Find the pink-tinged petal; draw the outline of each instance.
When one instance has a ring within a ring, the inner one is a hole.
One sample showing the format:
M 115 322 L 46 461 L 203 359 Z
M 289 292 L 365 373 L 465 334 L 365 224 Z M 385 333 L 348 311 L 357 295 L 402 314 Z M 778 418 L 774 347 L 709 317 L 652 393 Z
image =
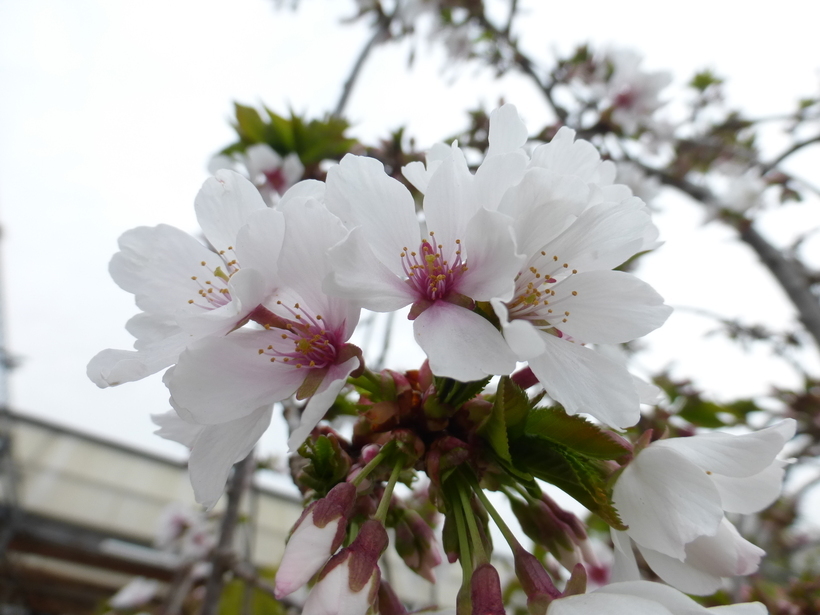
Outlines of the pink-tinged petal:
M 781 451 L 786 442 L 794 436 L 796 425 L 795 419 L 787 419 L 777 424 L 765 429 L 747 434 L 737 435 L 718 432 L 712 432 L 686 438 L 676 438 L 660 441 L 655 444 L 673 449 L 706 471 L 733 477 L 749 477 L 759 473 L 766 469 Z
M 563 405 L 568 414 L 588 413 L 611 427 L 624 428 L 634 425 L 640 418 L 639 398 L 629 373 L 625 368 L 603 357 L 592 350 L 545 333 L 537 332 L 546 349 L 540 356 L 529 359 L 529 365 L 550 396 Z
M 350 559 L 336 566 L 324 576 L 320 580 L 312 589 L 302 609 L 302 615 L 363 615 L 369 612 L 376 595 L 380 575 L 377 567 L 361 590 L 354 592 L 350 589 Z
M 626 531 L 620 531 L 610 528 L 610 534 L 613 542 L 614 560 L 612 567 L 610 582 L 615 583 L 633 581 L 637 581 L 641 580 L 640 573 L 634 553 L 632 549 L 632 542 Z
M 514 320 L 510 323 L 508 310 L 502 301 L 497 299 L 492 299 L 491 304 L 500 322 L 505 340 L 519 360 L 524 361 L 535 358 L 544 353 L 546 349 L 546 342 L 542 339 L 543 337 L 529 321 L 523 320 Z
M 494 212 L 498 209 L 503 197 L 509 188 L 519 182 L 526 171 L 529 159 L 522 151 L 515 151 L 486 158 L 476 171 L 475 175 L 472 180 L 472 193 L 477 208 L 483 208 Z
M 707 610 L 699 604 L 678 590 L 661 583 L 637 580 L 631 582 L 613 583 L 595 590 L 596 594 L 627 596 L 639 597 L 653 602 L 662 606 L 675 615 L 695 615 L 700 613 L 707 615 Z
M 713 473 L 711 477 L 720 494 L 722 508 L 727 512 L 733 513 L 750 514 L 762 510 L 772 504 L 780 495 L 787 462 L 775 459 L 772 464 L 761 472 L 750 477 L 740 478 L 730 477 Z
M 629 525 L 628 534 L 639 546 L 649 548 L 683 561 L 685 555 L 684 546 L 700 536 L 716 534 L 723 516 L 719 495 L 710 478 L 699 468 L 674 451 L 651 445 L 637 455 L 618 478 L 613 489 L 613 502 L 625 524 Z
M 457 239 L 464 241 L 468 222 L 479 209 L 479 199 L 475 191 L 474 178 L 470 172 L 462 151 L 454 146 L 452 150 L 452 155 L 443 161 L 431 178 L 424 198 L 423 207 L 428 230 L 435 233 L 435 243 L 442 245 L 445 254 L 454 253 Z
M 545 275 L 549 273 L 564 274 L 574 269 L 580 271 L 603 270 L 612 269 L 622 264 L 642 248 L 644 228 L 651 223 L 648 215 L 627 205 L 613 205 L 603 204 L 588 209 L 560 235 L 542 248 L 546 253 L 541 260 L 531 263 Z
M 262 210 L 267 207 L 258 190 L 250 181 L 235 172 L 223 169 L 217 172 L 215 176 L 206 180 L 195 199 L 195 208 L 198 221 L 206 238 L 217 251 L 226 251 L 235 246 L 237 234 L 240 228 L 246 224 L 249 215 L 255 211 Z
M 197 438 L 206 426 L 185 421 L 172 409 L 164 413 L 150 415 L 153 423 L 160 428 L 153 433 L 165 439 L 177 442 L 191 449 Z
M 282 208 L 287 227 L 287 233 L 281 255 L 281 276 L 284 283 L 295 290 L 311 308 L 318 311 L 327 312 L 327 296 L 322 291 L 322 282 L 331 271 L 328 250 L 346 238 L 347 231 L 338 218 L 329 212 L 323 204 L 315 200 L 309 199 L 299 203 L 291 202 Z
M 171 393 L 172 405 L 184 418 L 208 425 L 216 425 L 247 416 L 262 406 L 283 400 L 293 394 L 305 379 L 306 372 L 279 361 L 271 362 L 266 354 L 260 354 L 259 350 L 269 345 L 270 335 L 267 331 L 241 330 L 221 338 L 207 338 L 193 345 L 180 355 L 177 365 L 166 373 L 164 380 Z
M 552 287 L 555 294 L 549 299 L 549 305 L 556 317 L 541 311 L 546 320 L 573 338 L 591 343 L 615 344 L 627 342 L 643 336 L 661 326 L 672 312 L 672 308 L 663 304 L 663 299 L 650 285 L 630 274 L 618 271 L 591 271 L 570 276 Z
M 339 365 L 331 366 L 317 393 L 311 397 L 302 414 L 300 425 L 291 434 L 288 440 L 289 451 L 293 452 L 300 446 L 323 417 L 345 385 L 349 374 L 360 366 L 360 361 L 356 356 Z
M 511 217 L 514 221 L 515 235 L 519 251 L 527 255 L 535 254 L 568 227 L 586 207 L 589 191 L 588 185 L 575 176 L 559 175 L 539 168 L 529 170 L 519 183 L 505 193 L 499 206 L 498 211 Z
M 285 224 L 284 217 L 281 212 L 271 209 L 266 209 L 255 212 L 248 216 L 247 224 L 239 229 L 236 239 L 235 253 L 239 266 L 243 268 L 255 269 L 262 274 L 264 287 L 270 291 L 276 287 L 278 279 L 278 262 L 285 234 Z
M 511 219 L 504 215 L 482 209 L 477 212 L 468 225 L 466 239 L 464 243 L 468 268 L 459 280 L 455 289 L 459 293 L 478 301 L 486 301 L 496 298 L 506 301 L 512 299 L 515 286 L 515 279 L 524 261 L 524 256 L 516 253 L 516 247 L 511 228 Z
M 669 610 L 655 602 L 634 596 L 611 594 L 605 594 L 598 591 L 587 594 L 570 596 L 554 600 L 547 609 L 546 615 L 587 615 L 600 613 L 610 615 L 673 615 Z
M 269 405 L 258 408 L 250 414 L 241 418 L 216 425 L 205 426 L 193 445 L 188 464 L 190 477 L 196 501 L 210 509 L 215 505 L 224 491 L 226 482 L 232 466 L 246 457 L 253 449 L 270 424 L 273 407 Z
M 189 307 L 188 301 L 197 297 L 200 286 L 191 276 L 204 276 L 224 264 L 219 257 L 185 232 L 169 225 L 160 225 L 156 227 L 138 227 L 125 232 L 119 239 L 120 251 L 113 256 L 109 266 L 109 272 L 116 283 L 125 290 L 134 294 L 137 306 L 145 312 L 172 312 Z
M 324 281 L 323 289 L 327 294 L 346 298 L 358 302 L 366 309 L 379 312 L 394 311 L 411 303 L 417 298 L 410 286 L 377 259 L 373 253 L 364 230 L 360 227 L 352 230 L 343 242 L 328 251 L 328 255 L 333 271 Z
M 188 333 L 179 333 L 169 338 L 145 345 L 138 351 L 107 349 L 102 351 L 93 357 L 87 367 L 87 376 L 100 388 L 117 385 L 138 380 L 155 373 L 174 363 L 179 355 L 193 339 Z
M 507 374 L 513 371 L 516 362 L 515 357 L 504 340 L 500 332 L 485 319 L 465 308 L 442 301 L 437 301 L 414 320 L 414 331 L 416 339 L 428 357 L 431 370 L 435 374 L 464 382 L 478 380 L 493 374 Z
M 515 106 L 511 104 L 505 104 L 491 112 L 489 120 L 489 146 L 487 157 L 514 151 L 524 146 L 528 138 L 528 129 L 521 119 Z
M 373 254 L 394 274 L 403 276 L 400 254 L 403 248 L 417 249 L 420 239 L 419 228 L 413 197 L 404 185 L 387 175 L 382 164 L 374 159 L 347 154 L 338 165 L 328 170 L 326 200 L 327 208 L 342 220 L 347 229 L 360 225 L 364 230 Z

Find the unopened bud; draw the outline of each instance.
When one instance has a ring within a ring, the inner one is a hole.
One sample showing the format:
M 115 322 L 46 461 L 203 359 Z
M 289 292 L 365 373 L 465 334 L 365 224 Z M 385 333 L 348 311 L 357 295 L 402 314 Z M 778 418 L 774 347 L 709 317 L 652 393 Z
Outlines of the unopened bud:
M 471 579 L 471 591 L 472 615 L 506 615 L 498 572 L 491 564 L 486 563 L 479 566 L 473 573 Z
M 528 609 L 531 615 L 544 615 L 550 603 L 562 594 L 555 587 L 551 579 L 541 563 L 537 558 L 518 544 L 513 549 L 516 574 L 527 597 Z

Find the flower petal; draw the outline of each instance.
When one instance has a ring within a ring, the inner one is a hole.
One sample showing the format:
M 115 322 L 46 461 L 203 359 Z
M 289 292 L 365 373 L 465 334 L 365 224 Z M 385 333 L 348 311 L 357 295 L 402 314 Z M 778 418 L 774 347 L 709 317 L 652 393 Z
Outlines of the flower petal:
M 277 284 L 278 278 L 277 274 L 279 257 L 285 234 L 285 225 L 284 216 L 278 211 L 271 209 L 266 209 L 250 214 L 245 225 L 239 229 L 236 239 L 235 253 L 240 267 L 254 269 L 262 274 L 264 287 L 268 289 L 268 294 Z
M 641 580 L 640 573 L 634 553 L 632 549 L 632 542 L 626 531 L 620 531 L 610 528 L 610 534 L 613 542 L 614 558 L 614 562 L 612 568 L 610 581 L 613 583 Z
M 491 112 L 489 120 L 489 148 L 487 152 L 487 157 L 514 151 L 523 147 L 528 140 L 528 129 L 521 119 L 515 106 L 511 104 L 505 104 Z
M 518 319 L 510 322 L 508 311 L 502 300 L 492 299 L 491 304 L 500 322 L 505 340 L 519 360 L 524 361 L 537 357 L 546 351 L 546 343 L 543 337 L 529 321 Z
M 270 424 L 273 407 L 269 405 L 258 408 L 247 416 L 217 425 L 204 426 L 199 436 L 194 443 L 188 463 L 190 477 L 196 501 L 211 509 L 222 495 L 232 466 L 246 457 L 253 449 Z
M 107 349 L 102 351 L 93 357 L 89 363 L 86 372 L 88 377 L 100 388 L 117 385 L 138 380 L 155 373 L 174 363 L 179 355 L 193 339 L 188 333 L 181 332 L 169 338 L 145 345 L 138 351 Z
M 500 333 L 489 321 L 465 308 L 438 300 L 414 320 L 414 333 L 419 344 L 428 356 L 431 370 L 434 374 L 455 379 L 464 382 L 478 380 L 492 374 L 508 374 L 515 368 L 516 360 Z
M 768 428 L 747 434 L 737 435 L 719 432 L 706 433 L 686 438 L 676 438 L 658 441 L 655 445 L 673 449 L 706 471 L 733 477 L 750 477 L 766 469 L 781 451 L 785 443 L 794 436 L 796 425 L 795 419 L 787 419 Z
M 611 427 L 624 428 L 634 425 L 640 418 L 639 398 L 629 373 L 625 368 L 607 359 L 590 349 L 545 333 L 536 331 L 546 349 L 544 353 L 529 360 L 529 365 L 550 396 L 563 405 L 568 414 L 588 413 Z
M 647 283 L 628 273 L 617 271 L 592 271 L 570 276 L 552 287 L 555 294 L 549 299 L 549 308 L 560 317 L 554 319 L 545 314 L 545 319 L 573 338 L 591 343 L 615 344 L 627 342 L 643 336 L 661 326 L 672 312 L 672 308 L 663 304 L 663 298 Z
M 598 591 L 587 594 L 570 596 L 557 599 L 550 603 L 545 615 L 588 615 L 592 613 L 605 613 L 609 615 L 673 615 L 669 610 L 653 601 L 634 596 L 605 594 Z
M 628 534 L 639 546 L 649 548 L 682 561 L 685 556 L 684 546 L 700 536 L 713 535 L 717 532 L 723 516 L 718 492 L 710 479 L 702 470 L 671 449 L 659 448 L 653 444 L 639 453 L 618 478 L 613 489 L 613 501 L 623 521 L 629 526 Z
M 496 298 L 506 301 L 512 299 L 515 286 L 515 279 L 524 261 L 524 257 L 516 253 L 516 248 L 512 233 L 510 218 L 502 214 L 481 209 L 469 223 L 464 244 L 468 269 L 459 280 L 456 291 L 477 301 L 486 301 Z
M 223 250 L 227 251 L 235 245 L 237 233 L 246 222 L 249 215 L 253 212 L 267 207 L 258 190 L 250 181 L 234 171 L 223 169 L 205 181 L 195 199 L 195 207 L 197 218 L 205 236 L 217 252 Z
M 750 477 L 740 478 L 730 477 L 713 473 L 711 477 L 720 494 L 722 508 L 727 512 L 733 513 L 750 514 L 762 510 L 772 504 L 781 494 L 785 466 L 787 462 L 775 458 L 772 464 L 761 472 Z

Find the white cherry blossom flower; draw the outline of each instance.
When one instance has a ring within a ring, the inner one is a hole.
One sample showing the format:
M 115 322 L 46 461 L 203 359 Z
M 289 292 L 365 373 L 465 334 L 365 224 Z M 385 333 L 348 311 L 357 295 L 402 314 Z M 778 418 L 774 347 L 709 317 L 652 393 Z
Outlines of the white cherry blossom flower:
M 322 279 L 331 271 L 326 250 L 344 237 L 346 231 L 339 221 L 314 198 L 290 198 L 282 206 L 287 231 L 279 258 L 281 284 L 272 298 L 248 316 L 265 328 L 244 328 L 223 337 L 209 337 L 189 346 L 180 356 L 176 365 L 166 373 L 165 381 L 170 390 L 172 406 L 187 420 L 221 429 L 245 417 L 253 424 L 251 416 L 261 408 L 296 394 L 299 399 L 309 399 L 299 428 L 291 434 L 289 445 L 292 450 L 300 444 L 320 420 L 346 382 L 347 377 L 361 365 L 360 351 L 347 342 L 358 320 L 360 307 L 354 302 L 325 295 L 320 288 Z M 255 430 L 250 427 L 235 448 L 245 447 Z
M 704 607 L 674 588 L 658 583 L 643 581 L 613 583 L 599 588 L 589 593 L 564 597 L 553 601 L 547 609 L 547 615 L 586 615 L 590 613 L 605 613 L 612 615 L 766 615 L 767 611 L 764 605 L 758 602 L 708 608 Z
M 489 374 L 510 373 L 516 361 L 495 326 L 474 310 L 475 303 L 497 297 L 510 298 L 522 259 L 516 252 L 510 218 L 495 211 L 505 189 L 521 175 L 528 159 L 520 148 L 526 140 L 526 131 L 512 135 L 494 128 L 490 134 L 490 155 L 473 176 L 460 149 L 454 146 L 445 154 L 441 149 L 435 150 L 435 168 L 411 167 L 409 176 L 424 187 L 423 222 L 419 221 L 412 196 L 402 184 L 386 175 L 379 161 L 349 155 L 327 173 L 327 205 L 352 230 L 343 242 L 331 250 L 333 272 L 324 285 L 328 292 L 362 302 L 363 307 L 375 311 L 392 311 L 410 304 L 416 339 L 426 353 L 433 373 L 464 381 L 480 379 Z
M 661 91 L 671 83 L 672 75 L 666 71 L 654 72 L 647 72 L 641 68 L 642 56 L 634 51 L 623 49 L 618 49 L 607 53 L 604 59 L 612 65 L 612 74 L 606 83 L 605 101 L 612 110 L 612 118 L 623 130 L 626 135 L 633 135 L 640 127 L 647 127 L 653 124 L 652 116 L 664 103 L 659 96 Z
M 253 310 L 267 299 L 276 287 L 278 253 L 284 232 L 282 214 L 267 207 L 254 187 L 238 174 L 223 170 L 216 177 L 206 180 L 195 201 L 196 216 L 213 251 L 185 232 L 170 226 L 140 227 L 126 232 L 119 240 L 120 250 L 112 259 L 109 269 L 116 283 L 135 295 L 136 305 L 144 311 L 128 321 L 126 328 L 137 338 L 134 351 L 107 349 L 95 356 L 88 365 L 87 374 L 100 388 L 140 379 L 171 365 L 188 345 L 205 336 L 226 334 L 244 321 Z
M 785 462 L 776 458 L 795 431 L 795 420 L 787 419 L 766 429 L 742 435 L 714 432 L 683 438 L 675 438 L 653 442 L 638 454 L 618 478 L 613 489 L 613 501 L 628 529 L 625 534 L 634 541 L 652 569 L 667 582 L 688 593 L 708 594 L 718 590 L 724 577 L 750 574 L 756 571 L 763 551 L 742 538 L 724 516 L 724 512 L 748 514 L 761 510 L 772 503 L 780 494 Z M 613 533 L 616 544 L 616 559 L 625 570 L 621 578 L 635 578 L 637 573 L 628 539 L 621 533 Z
M 284 193 L 301 179 L 304 173 L 304 166 L 296 153 L 292 152 L 283 157 L 264 142 L 248 146 L 244 153 L 238 153 L 233 156 L 219 155 L 212 158 L 208 166 L 209 171 L 215 175 L 220 169 L 230 169 L 244 173 L 251 182 L 255 185 L 266 202 L 274 205 Z

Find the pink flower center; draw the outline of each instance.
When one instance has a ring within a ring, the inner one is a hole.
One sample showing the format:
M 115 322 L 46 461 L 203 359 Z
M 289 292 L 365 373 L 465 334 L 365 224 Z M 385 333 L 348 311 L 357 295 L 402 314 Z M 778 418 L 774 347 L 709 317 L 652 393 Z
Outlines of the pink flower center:
M 280 361 L 298 368 L 321 368 L 333 365 L 336 361 L 339 349 L 343 346 L 344 342 L 340 331 L 327 330 L 322 315 L 313 315 L 297 303 L 291 308 L 278 301 L 277 305 L 281 306 L 293 316 L 293 320 L 282 319 L 275 327 L 268 324 L 264 325 L 277 339 L 266 347 L 258 350 L 258 355 L 267 356 L 271 362 Z
M 275 169 L 264 171 L 263 174 L 266 178 L 266 182 L 275 190 L 280 194 L 283 194 L 287 186 L 287 181 L 281 168 L 275 168 Z
M 452 262 L 446 260 L 442 244 L 435 245 L 430 242 L 434 240 L 434 233 L 430 232 L 430 241 L 425 239 L 421 243 L 418 252 L 410 252 L 406 246 L 401 253 L 403 269 L 407 277 L 406 282 L 421 296 L 418 298 L 433 301 L 446 298 L 447 294 L 455 289 L 460 278 L 468 268 L 461 258 L 461 243 L 459 239 L 455 240 L 455 249 Z
M 237 260 L 233 257 L 230 261 L 224 249 L 218 253 L 223 262 L 222 266 L 210 270 L 206 261 L 201 261 L 200 265 L 207 272 L 205 276 L 190 276 L 192 280 L 198 288 L 197 293 L 197 298 L 188 300 L 188 304 L 207 310 L 217 309 L 231 302 L 232 298 L 228 286 L 230 278 L 239 268 Z M 227 250 L 233 252 L 233 247 L 229 246 Z
M 537 326 L 554 328 L 560 338 L 560 324 L 568 322 L 570 311 L 560 309 L 554 310 L 550 303 L 557 293 L 551 287 L 559 281 L 555 276 L 565 278 L 577 273 L 577 269 L 572 269 L 569 264 L 564 262 L 556 255 L 548 257 L 546 251 L 541 251 L 540 256 L 532 261 L 528 269 L 520 272 L 516 280 L 515 296 L 507 305 L 510 320 L 517 319 L 524 319 L 532 322 Z M 574 297 L 579 293 L 573 290 L 570 295 Z

